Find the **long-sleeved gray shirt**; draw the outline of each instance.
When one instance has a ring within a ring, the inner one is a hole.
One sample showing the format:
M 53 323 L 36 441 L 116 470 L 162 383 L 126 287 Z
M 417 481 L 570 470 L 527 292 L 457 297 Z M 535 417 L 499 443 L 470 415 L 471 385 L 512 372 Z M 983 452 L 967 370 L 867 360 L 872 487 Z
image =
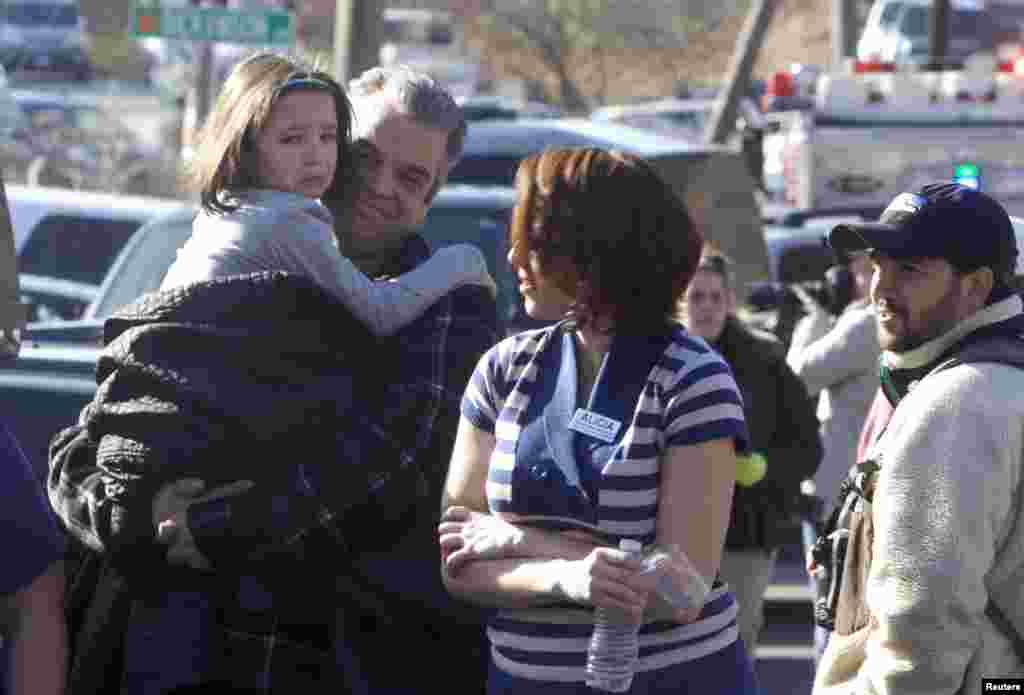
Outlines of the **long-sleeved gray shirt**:
M 234 275 L 270 270 L 283 270 L 310 278 L 343 303 L 377 335 L 391 335 L 420 316 L 431 305 L 454 288 L 466 284 L 491 284 L 483 255 L 475 246 L 464 244 L 442 248 L 417 268 L 390 281 L 375 281 L 363 274 L 336 246 L 332 231 L 333 217 L 329 210 L 316 200 L 295 193 L 258 189 L 238 193 L 235 200 L 241 205 L 229 214 L 215 214 L 202 209 L 194 221 L 192 235 L 179 251 L 161 284 L 163 289 Z
M 816 492 L 830 506 L 856 458 L 857 446 L 867 413 L 879 385 L 878 360 L 881 350 L 878 339 L 874 310 L 868 300 L 860 300 L 849 305 L 835 321 L 819 306 L 798 322 L 791 339 L 787 361 L 792 370 L 801 378 L 810 394 L 819 396 L 817 412 L 824 451 L 824 457 L 814 476 Z

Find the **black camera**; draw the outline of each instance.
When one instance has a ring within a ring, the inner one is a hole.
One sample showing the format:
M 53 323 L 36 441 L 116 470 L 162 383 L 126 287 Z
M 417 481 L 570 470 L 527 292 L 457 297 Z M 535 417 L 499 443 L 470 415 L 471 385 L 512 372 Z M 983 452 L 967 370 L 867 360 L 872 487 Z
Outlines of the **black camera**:
M 809 300 L 835 316 L 839 314 L 854 300 L 854 283 L 852 274 L 847 267 L 838 265 L 829 267 L 825 272 L 821 280 L 809 280 L 793 283 L 769 282 L 755 282 L 751 284 L 747 303 L 756 311 L 777 310 L 788 304 L 798 307 L 801 313 L 806 313 L 805 301 Z
M 815 581 L 814 620 L 816 624 L 829 630 L 834 630 L 836 611 L 849 537 L 849 529 L 841 528 L 818 537 L 811 551 L 816 567 L 814 577 Z
M 842 483 L 834 509 L 811 549 L 812 558 L 817 567 L 814 576 L 816 583 L 814 607 L 814 619 L 816 624 L 830 630 L 834 629 L 836 613 L 850 533 L 847 522 L 849 511 L 858 499 L 870 503 L 873 497 L 875 477 L 880 468 L 876 461 L 870 459 L 857 463 L 853 472 Z
M 815 304 L 834 316 L 839 315 L 854 298 L 853 278 L 848 269 L 842 266 L 833 266 L 826 271 L 822 280 L 812 280 L 794 283 L 766 282 L 752 282 L 745 305 L 761 319 L 755 319 L 755 325 L 772 333 L 782 341 L 784 345 L 788 345 L 797 322 L 810 311 Z

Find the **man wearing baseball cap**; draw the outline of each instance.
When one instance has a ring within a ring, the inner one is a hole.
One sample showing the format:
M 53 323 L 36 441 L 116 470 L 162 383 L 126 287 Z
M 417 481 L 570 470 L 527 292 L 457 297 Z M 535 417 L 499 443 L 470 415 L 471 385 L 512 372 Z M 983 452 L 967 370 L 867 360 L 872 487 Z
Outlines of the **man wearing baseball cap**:
M 829 234 L 829 244 L 841 253 L 867 253 L 873 266 L 870 296 L 877 316 L 882 388 L 895 409 L 883 433 L 851 473 L 830 525 L 833 540 L 846 536 L 845 552 L 831 569 L 842 579 L 828 606 L 834 629 L 816 675 L 814 695 L 848 694 L 934 695 L 987 692 L 983 678 L 1024 677 L 1019 634 L 1024 630 L 1024 509 L 1021 492 L 1024 439 L 1024 319 L 1021 299 L 1010 288 L 1018 252 L 1011 220 L 1001 205 L 985 193 L 953 183 L 938 183 L 896 197 L 876 223 L 838 225 Z

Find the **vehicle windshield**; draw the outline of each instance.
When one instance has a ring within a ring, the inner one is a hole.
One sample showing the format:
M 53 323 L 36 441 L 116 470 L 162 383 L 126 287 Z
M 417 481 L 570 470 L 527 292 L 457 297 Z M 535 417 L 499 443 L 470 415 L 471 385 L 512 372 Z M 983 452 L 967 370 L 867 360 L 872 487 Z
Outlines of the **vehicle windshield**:
M 707 120 L 709 116 L 709 111 L 705 110 L 694 110 L 690 111 L 682 111 L 666 112 L 659 115 L 670 122 L 674 125 L 694 130 L 703 131 Z
M 48 26 L 57 27 L 72 27 L 78 24 L 78 11 L 76 6 L 72 4 L 5 3 L 0 8 L 0 14 L 9 24 L 28 27 Z
M 929 18 L 930 12 L 928 8 L 918 7 L 907 7 L 902 17 L 900 24 L 900 29 L 902 33 L 909 37 L 920 37 L 927 36 L 929 27 Z
M 124 220 L 93 219 L 72 215 L 53 214 L 41 221 L 18 256 L 19 272 L 39 276 L 66 280 L 98 286 L 102 283 L 107 270 L 128 240 L 139 227 L 139 222 Z
M 434 206 L 429 212 L 423 225 L 418 231 L 434 250 L 446 245 L 460 243 L 476 243 L 483 253 L 490 271 L 498 286 L 496 301 L 499 320 L 505 322 L 514 319 L 518 310 L 519 299 L 516 279 L 506 258 L 507 252 L 506 244 L 507 226 L 510 211 L 503 208 L 456 207 L 441 205 Z
M 191 236 L 192 220 L 189 216 L 162 224 L 154 234 L 152 229 L 144 227 L 128 242 L 116 261 L 122 270 L 110 274 L 96 303 L 89 308 L 88 313 L 91 318 L 106 318 L 119 308 L 128 304 L 143 294 L 157 289 L 176 255 L 177 250 Z
M 904 7 L 902 3 L 893 2 L 885 5 L 880 14 L 878 22 L 880 28 L 885 29 L 889 29 L 899 17 L 901 11 Z
M 960 8 L 949 8 L 949 25 L 950 39 L 973 39 L 981 48 L 994 49 L 1000 44 L 1009 41 L 1019 41 L 1024 24 L 1024 5 L 1002 4 L 993 3 L 984 10 L 964 7 Z M 901 33 L 913 40 L 925 40 L 929 34 L 931 9 L 927 7 L 917 6 L 907 6 L 901 16 L 899 26 Z

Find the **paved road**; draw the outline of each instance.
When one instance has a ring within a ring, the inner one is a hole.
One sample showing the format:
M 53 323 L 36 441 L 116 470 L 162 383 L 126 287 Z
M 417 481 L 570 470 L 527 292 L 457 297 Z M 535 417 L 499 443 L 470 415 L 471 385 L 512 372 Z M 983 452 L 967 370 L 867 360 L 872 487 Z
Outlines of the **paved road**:
M 811 595 L 797 549 L 786 548 L 780 556 L 772 583 L 766 595 L 765 612 L 766 622 L 757 651 L 756 667 L 763 695 L 810 695 L 813 679 L 813 633 L 811 625 Z

